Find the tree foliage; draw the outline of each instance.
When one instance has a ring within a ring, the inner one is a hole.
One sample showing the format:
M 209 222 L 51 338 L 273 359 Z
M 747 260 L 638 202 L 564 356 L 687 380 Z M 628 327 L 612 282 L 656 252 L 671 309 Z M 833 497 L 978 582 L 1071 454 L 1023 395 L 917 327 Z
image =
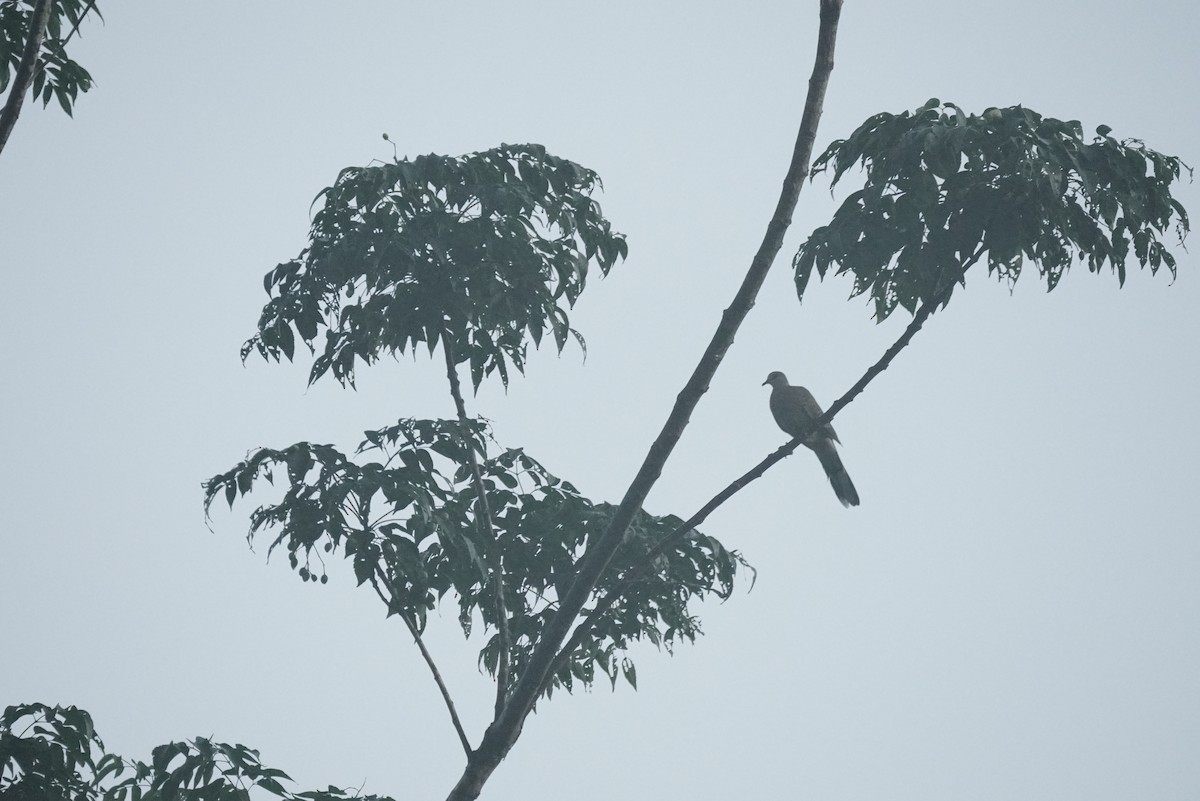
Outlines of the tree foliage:
M 480 664 L 495 676 L 501 645 L 495 606 L 490 603 L 497 577 L 489 565 L 499 563 L 511 628 L 510 661 L 518 673 L 573 575 L 576 560 L 605 527 L 613 511 L 610 504 L 593 503 L 519 449 L 506 449 L 482 461 L 481 471 L 493 528 L 481 526 L 477 496 L 468 463 L 468 449 L 484 454 L 487 429 L 479 422 L 404 419 L 386 428 L 367 432 L 357 453 L 378 458 L 360 465 L 329 446 L 301 442 L 280 450 L 260 449 L 240 464 L 206 483 L 206 505 L 223 496 L 230 502 L 250 492 L 257 480 L 286 476 L 287 489 L 279 502 L 258 507 L 251 515 L 249 538 L 271 531 L 270 550 L 283 545 L 302 580 L 326 582 L 325 554 L 340 554 L 350 561 L 358 584 L 370 583 L 387 592 L 390 613 L 404 614 L 423 632 L 428 613 L 446 596 L 456 599 L 460 624 L 468 636 L 477 618 L 493 632 L 480 649 Z M 688 603 L 707 594 L 728 598 L 742 558 L 712 538 L 694 531 L 675 548 L 658 558 L 657 570 L 629 592 L 598 621 L 591 639 L 560 668 L 549 688 L 589 685 L 600 674 L 615 682 L 620 674 L 634 684 L 636 673 L 625 652 L 632 642 L 645 639 L 669 649 L 679 641 L 692 641 L 701 629 Z M 657 542 L 683 523 L 678 517 L 641 514 L 631 530 L 619 556 L 621 566 L 633 565 Z M 611 580 L 595 588 L 595 597 L 611 588 Z
M 93 88 L 93 78 L 87 70 L 67 55 L 66 45 L 79 27 L 85 15 L 91 11 L 101 15 L 94 0 L 53 0 L 33 80 L 32 94 L 46 105 L 53 96 L 68 115 L 73 115 L 73 107 L 79 94 Z M 0 93 L 6 91 L 13 76 L 19 66 L 25 45 L 30 35 L 35 3 L 31 0 L 0 0 Z
M 478 388 L 484 376 L 496 372 L 507 385 L 509 365 L 523 372 L 528 336 L 537 346 L 548 331 L 561 352 L 570 334 L 584 341 L 569 325 L 568 311 L 585 287 L 589 264 L 595 260 L 604 275 L 628 251 L 623 237 L 613 232 L 590 195 L 600 182 L 594 172 L 531 145 L 507 145 L 459 157 L 432 155 L 342 170 L 334 184 L 317 194 L 322 204 L 312 223 L 309 248 L 268 273 L 263 284 L 272 298 L 263 311 L 256 334 L 243 348 L 243 358 L 256 349 L 264 358 L 293 358 L 296 335 L 312 349 L 322 327 L 327 331 L 323 349 L 312 365 L 310 383 L 331 370 L 340 383 L 353 383 L 355 360 L 369 364 L 385 354 L 401 354 L 424 343 L 431 353 L 447 337 L 458 359 L 469 361 L 473 385 Z
M 947 304 L 955 283 L 964 283 L 964 273 L 986 250 L 988 272 L 1013 285 L 1029 259 L 1052 290 L 1074 261 L 1085 262 L 1092 273 L 1109 265 L 1123 284 L 1129 255 L 1153 273 L 1164 265 L 1174 277 L 1177 261 L 1159 238 L 1174 224 L 1180 243 L 1190 228 L 1186 211 L 1171 195 L 1171 185 L 1187 167 L 1177 158 L 1155 152 L 1136 139 L 1115 140 L 1104 125 L 1086 142 L 1079 121 L 1060 121 L 1017 106 L 967 115 L 958 106 L 933 99 L 912 113 L 873 115 L 846 139 L 834 141 L 816 161 L 813 174 L 831 168 L 834 186 L 855 163 L 865 166 L 865 184 L 846 198 L 828 225 L 818 227 L 799 249 L 794 260 L 796 288 L 802 298 L 815 265 L 822 279 L 832 265 L 854 277 L 852 295 L 870 293 L 880 322 L 899 305 L 911 313 L 922 303 Z
M 0 796 L 7 801 L 232 801 L 249 801 L 253 789 L 290 801 L 392 801 L 385 796 L 361 795 L 331 786 L 324 790 L 294 793 L 281 783 L 292 781 L 285 772 L 262 765 L 257 750 L 201 738 L 155 746 L 148 764 L 106 752 L 87 712 L 76 708 L 33 703 L 8 706 L 0 717 Z
M 342 171 L 334 184 L 317 195 L 323 205 L 313 219 L 309 245 L 298 258 L 275 267 L 263 281 L 270 297 L 254 337 L 243 346 L 243 358 L 255 350 L 267 359 L 293 358 L 296 335 L 315 353 L 309 383 L 330 371 L 344 384 L 353 384 L 355 362 L 370 364 L 383 355 L 446 348 L 451 392 L 457 397 L 457 364 L 467 361 L 475 388 L 493 372 L 507 385 L 509 365 L 522 372 L 527 347 L 550 331 L 560 352 L 570 335 L 583 339 L 569 324 L 568 312 L 584 290 L 591 261 L 606 274 L 627 249 L 589 195 L 599 182 L 594 172 L 533 145 L 505 146 L 456 158 L 432 155 Z M 283 449 L 260 449 L 232 469 L 206 482 L 206 508 L 221 495 L 230 503 L 251 491 L 258 479 L 287 475 L 283 499 L 252 512 L 249 537 L 272 530 L 271 550 L 283 544 L 302 580 L 327 581 L 323 554 L 340 554 L 351 561 L 358 585 L 368 584 L 420 634 L 430 613 L 445 597 L 454 599 L 464 634 L 479 620 L 491 634 L 480 650 L 480 664 L 508 687 L 515 682 L 574 577 L 576 562 L 607 526 L 615 507 L 588 499 L 517 447 L 489 454 L 490 432 L 483 422 L 461 416 L 456 420 L 402 419 L 393 426 L 366 432 L 355 461 L 331 446 L 300 442 Z M 587 641 L 562 661 L 542 691 L 590 684 L 599 676 L 636 682 L 635 669 L 626 652 L 633 642 L 644 639 L 669 649 L 701 632 L 688 604 L 708 594 L 728 598 L 742 557 L 694 530 L 655 560 L 657 568 L 599 616 Z M 677 517 L 640 513 L 622 544 L 615 567 L 631 566 L 683 522 Z M 593 603 L 616 582 L 612 577 L 591 589 Z M 327 334 L 322 352 L 313 345 L 322 326 Z
M 487 426 L 467 416 L 458 388 L 457 365 L 468 362 L 474 388 L 494 372 L 507 386 L 509 365 L 523 371 L 526 348 L 551 330 L 560 352 L 572 331 L 567 318 L 594 259 L 605 275 L 626 248 L 589 196 L 598 179 L 589 171 L 532 145 L 504 147 L 456 158 L 431 156 L 345 171 L 322 193 L 306 250 L 268 273 L 264 282 L 270 298 L 242 358 L 256 350 L 266 359 L 294 358 L 296 336 L 315 354 L 309 383 L 328 372 L 352 386 L 356 361 L 369 365 L 384 355 L 443 348 L 458 420 L 413 420 L 368 432 L 354 459 L 327 445 L 302 442 L 280 450 L 262 449 L 206 483 L 206 508 L 222 495 L 230 504 L 279 472 L 288 478 L 282 500 L 258 507 L 251 515 L 249 538 L 269 531 L 304 580 L 327 581 L 323 553 L 350 559 L 358 584 L 369 584 L 420 641 L 430 610 L 451 598 L 465 634 L 480 620 L 489 634 L 479 652 L 480 665 L 498 679 L 496 714 L 477 750 L 470 746 L 429 656 L 469 761 L 451 798 L 474 798 L 516 738 L 533 699 L 601 677 L 637 681 L 626 649 L 641 638 L 669 648 L 700 631 L 689 604 L 706 595 L 728 596 L 743 558 L 694 529 L 705 516 L 797 445 L 799 438 L 778 450 L 688 520 L 653 516 L 638 507 L 653 478 L 620 507 L 589 500 L 518 448 L 495 449 Z M 1015 282 L 1027 257 L 1054 287 L 1076 257 L 1095 271 L 1109 263 L 1123 281 L 1129 253 L 1150 270 L 1177 265 L 1159 237 L 1175 219 L 1181 240 L 1188 230 L 1187 215 L 1168 190 L 1184 165 L 1133 140 L 1114 141 L 1105 129 L 1085 144 L 1079 123 L 1051 120 L 1019 107 L 969 115 L 933 100 L 913 114 L 875 116 L 816 160 L 816 171 L 832 168 L 834 184 L 855 164 L 865 164 L 868 180 L 802 245 L 793 263 L 801 297 L 815 265 L 822 277 L 834 264 L 855 276 L 855 294 L 871 293 L 881 320 L 900 305 L 915 314 L 914 324 L 852 390 L 855 394 L 894 357 L 986 251 L 990 271 Z M 770 258 L 756 259 L 737 307 L 747 311 Z M 700 365 L 714 370 L 735 326 L 721 330 Z M 670 446 L 650 448 L 659 468 Z M 706 382 L 683 394 L 694 404 Z M 664 434 L 676 437 L 682 428 L 669 420 Z
M 307 247 L 264 277 L 268 301 L 241 355 L 293 361 L 298 339 L 313 354 L 309 385 L 327 373 L 352 388 L 357 368 L 387 356 L 443 350 L 455 419 L 412 419 L 367 432 L 354 454 L 311 442 L 258 450 L 204 484 L 205 511 L 223 497 L 229 504 L 278 481 L 275 498 L 251 511 L 248 541 L 269 537 L 268 554 L 282 546 L 302 581 L 326 584 L 328 558 L 346 560 L 359 586 L 369 586 L 412 633 L 440 687 L 468 760 L 451 799 L 473 799 L 514 743 L 535 700 L 599 680 L 638 682 L 628 649 L 642 639 L 669 650 L 701 633 L 692 603 L 711 595 L 728 599 L 744 559 L 696 529 L 710 513 L 801 443 L 804 432 L 726 488 L 689 519 L 652 515 L 640 507 L 730 345 L 781 245 L 809 162 L 833 55 L 840 0 L 822 0 L 818 52 L 796 147 L 776 212 L 741 287 L 620 506 L 588 499 L 521 449 L 500 447 L 484 419 L 467 416 L 458 381 L 464 364 L 476 389 L 493 374 L 505 385 L 547 335 L 560 354 L 570 337 L 585 343 L 568 319 L 594 265 L 605 275 L 628 250 L 590 195 L 601 183 L 594 172 L 534 145 L 507 145 L 458 157 L 431 155 L 347 168 L 317 196 Z M 870 293 L 880 321 L 901 306 L 916 316 L 902 337 L 812 428 L 823 425 L 891 361 L 985 252 L 989 271 L 1013 284 L 1029 259 L 1052 289 L 1076 259 L 1095 272 L 1109 264 L 1123 284 L 1130 255 L 1144 268 L 1176 270 L 1176 261 L 1160 238 L 1174 222 L 1181 243 L 1189 228 L 1187 213 L 1169 191 L 1187 165 L 1101 128 L 1085 143 L 1081 126 L 1016 107 L 971 114 L 934 99 L 913 113 L 876 115 L 816 159 L 814 173 L 831 169 L 834 186 L 856 163 L 866 167 L 866 180 L 800 248 L 793 262 L 801 299 L 814 269 L 854 275 L 854 295 Z M 0 793 L 6 798 L 122 801 L 250 798 L 252 790 L 282 798 L 333 801 L 362 797 L 337 789 L 296 793 L 284 787 L 288 775 L 263 765 L 256 751 L 203 738 L 158 746 L 147 764 L 107 754 L 85 711 L 29 703 L 8 708 L 0 719 Z M 473 749 L 422 638 L 430 613 L 451 603 L 466 637 L 482 623 L 479 666 L 497 679 L 496 717 Z M 62 19 L 77 26 L 91 2 L 55 0 L 35 95 L 57 96 L 65 111 L 92 82 L 86 72 L 65 57 Z M 0 0 L 0 86 L 13 67 L 12 32 L 29 23 L 28 1 Z
M 50 707 L 44 704 L 34 703 L 7 707 L 0 719 L 0 794 L 15 801 L 72 801 L 78 798 L 96 798 L 100 780 L 114 769 L 111 760 L 106 761 L 98 755 L 104 745 L 94 731 L 90 715 L 74 707 Z

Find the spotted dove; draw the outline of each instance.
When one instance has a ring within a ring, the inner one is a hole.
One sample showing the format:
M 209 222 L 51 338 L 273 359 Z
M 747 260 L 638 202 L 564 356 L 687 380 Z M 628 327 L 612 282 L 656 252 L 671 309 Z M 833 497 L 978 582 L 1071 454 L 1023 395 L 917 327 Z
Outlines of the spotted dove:
M 804 432 L 805 428 L 822 415 L 823 411 L 811 393 L 805 387 L 789 385 L 786 377 L 782 372 L 776 371 L 769 374 L 763 385 L 771 384 L 770 408 L 776 422 L 784 432 L 794 437 Z M 859 496 L 839 456 L 835 444 L 840 442 L 832 426 L 828 423 L 807 435 L 802 443 L 816 454 L 839 500 L 846 507 L 859 505 Z

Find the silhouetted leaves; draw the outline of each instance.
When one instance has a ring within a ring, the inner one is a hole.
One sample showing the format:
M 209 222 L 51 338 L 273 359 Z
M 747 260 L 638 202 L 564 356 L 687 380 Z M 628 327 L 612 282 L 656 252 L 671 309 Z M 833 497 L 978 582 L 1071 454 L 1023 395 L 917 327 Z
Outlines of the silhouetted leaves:
M 324 791 L 293 793 L 281 784 L 292 781 L 285 772 L 262 765 L 257 750 L 200 738 L 183 742 L 172 742 L 153 748 L 149 764 L 105 753 L 103 743 L 94 731 L 89 713 L 75 708 L 34 703 L 8 706 L 0 717 L 0 797 L 7 801 L 232 801 L 247 801 L 255 788 L 280 798 L 313 801 L 392 801 L 384 796 L 351 794 L 333 786 Z
M 71 115 L 79 92 L 86 92 L 92 88 L 93 80 L 87 70 L 67 56 L 65 48 L 67 38 L 80 22 L 85 12 L 101 16 L 97 6 L 89 11 L 85 0 L 54 0 L 38 60 L 38 69 L 32 85 L 32 97 L 42 100 L 44 107 L 53 96 L 65 112 Z M 0 93 L 5 91 L 19 63 L 28 38 L 34 3 L 17 0 L 0 0 Z
M 233 469 L 206 482 L 206 508 L 216 497 L 246 495 L 256 480 L 273 471 L 287 473 L 288 486 L 280 502 L 258 507 L 251 515 L 249 538 L 269 529 L 275 532 L 270 547 L 284 546 L 304 581 L 326 577 L 321 553 L 339 551 L 350 561 L 358 584 L 376 581 L 392 600 L 391 612 L 404 614 L 421 630 L 429 613 L 448 594 L 457 601 L 459 622 L 468 636 L 476 619 L 495 632 L 495 563 L 501 565 L 511 638 L 512 675 L 517 676 L 574 576 L 575 564 L 590 540 L 603 534 L 616 507 L 592 502 L 519 449 L 508 449 L 491 458 L 483 458 L 487 430 L 482 423 L 407 419 L 387 428 L 366 432 L 359 453 L 380 459 L 360 464 L 326 445 L 299 443 L 281 450 L 261 449 Z M 671 550 L 599 620 L 592 635 L 555 676 L 552 684 L 570 689 L 577 680 L 589 685 L 599 672 L 615 682 L 619 672 L 634 676 L 624 652 L 634 641 L 646 639 L 669 650 L 678 641 L 691 641 L 701 631 L 688 603 L 707 594 L 728 597 L 742 559 L 712 538 L 694 531 Z M 639 562 L 656 543 L 683 523 L 679 518 L 639 514 L 613 564 L 618 571 Z M 492 532 L 482 529 L 476 510 L 477 493 L 470 476 L 468 454 L 473 447 L 480 456 L 482 481 L 492 515 Z M 494 674 L 498 659 L 499 638 L 494 634 L 482 645 L 479 664 Z M 616 584 L 615 572 L 597 587 L 595 596 Z
M 621 675 L 636 689 L 636 671 L 631 660 L 622 654 L 636 641 L 646 640 L 670 652 L 678 642 L 692 642 L 701 632 L 700 621 L 688 610 L 692 601 L 712 594 L 723 600 L 731 595 L 739 568 L 751 569 L 738 552 L 726 549 L 718 540 L 693 529 L 668 551 L 656 557 L 650 570 L 621 595 L 607 612 L 597 619 L 593 628 L 553 677 L 548 692 L 559 686 L 571 690 L 577 679 L 587 686 L 594 680 L 596 667 L 614 685 Z M 676 516 L 655 516 L 642 511 L 637 514 L 613 560 L 613 569 L 605 573 L 582 614 L 588 616 L 596 599 L 618 583 L 623 572 L 640 564 L 655 545 L 679 528 L 685 522 Z M 587 537 L 602 535 L 616 511 L 616 505 L 603 503 L 590 506 L 582 523 Z M 514 668 L 520 668 L 527 653 L 514 653 Z
M 256 335 L 243 346 L 242 358 L 256 350 L 265 358 L 294 358 L 294 333 L 316 353 L 309 383 L 330 371 L 340 382 L 353 384 L 356 360 L 369 364 L 385 354 L 401 354 L 425 344 L 431 355 L 443 337 L 450 337 L 458 362 L 468 362 L 474 387 L 495 371 L 507 385 L 509 366 L 523 372 L 528 334 L 536 346 L 549 329 L 560 352 L 570 334 L 583 341 L 569 325 L 568 312 L 584 289 L 590 263 L 595 260 L 604 275 L 627 252 L 624 238 L 614 233 L 590 195 L 599 182 L 594 172 L 531 145 L 508 145 L 459 157 L 431 155 L 342 171 L 335 182 L 316 196 L 323 203 L 313 220 L 308 249 L 268 273 L 263 284 L 272 297 L 263 310 Z M 323 343 L 317 341 L 320 328 L 326 330 Z
M 100 780 L 116 768 L 111 760 L 103 756 L 103 743 L 95 733 L 90 714 L 75 707 L 53 707 L 38 703 L 8 706 L 0 718 L 0 797 L 14 801 L 71 801 L 98 797 Z
M 1108 263 L 1123 283 L 1130 254 L 1153 273 L 1165 265 L 1174 277 L 1176 261 L 1158 238 L 1174 224 L 1180 244 L 1190 228 L 1186 211 L 1171 195 L 1170 186 L 1187 167 L 1178 159 L 1152 151 L 1137 140 L 1112 138 L 1106 125 L 1087 143 L 1079 122 L 1049 119 L 1019 106 L 967 115 L 956 106 L 932 100 L 913 113 L 873 115 L 846 140 L 837 140 L 815 161 L 813 174 L 832 167 L 834 185 L 855 163 L 866 166 L 864 187 L 848 195 L 828 225 L 817 228 L 794 258 L 796 289 L 802 298 L 814 266 L 822 278 L 834 263 L 837 273 L 854 275 L 853 296 L 870 292 L 880 322 L 899 305 L 912 313 L 920 302 L 947 303 L 955 284 L 964 282 L 964 272 L 986 252 L 989 272 L 1014 285 L 1026 259 L 1030 259 L 1053 290 L 1074 259 L 1085 263 L 1095 273 Z
M 296 336 L 316 354 L 309 383 L 330 371 L 342 384 L 353 384 L 356 363 L 450 343 L 457 364 L 467 364 L 474 387 L 493 372 L 507 385 L 511 367 L 523 372 L 528 342 L 537 346 L 549 335 L 560 352 L 572 336 L 583 346 L 567 315 L 584 288 L 592 261 L 605 273 L 627 252 L 624 238 L 613 232 L 590 195 L 599 182 L 595 173 L 533 145 L 506 145 L 457 158 L 432 155 L 342 171 L 333 185 L 319 193 L 308 249 L 268 273 L 263 284 L 271 298 L 241 356 L 256 351 L 266 359 L 294 358 Z M 228 502 L 248 493 L 257 478 L 287 473 L 285 497 L 251 513 L 249 538 L 269 529 L 275 533 L 270 548 L 287 547 L 290 564 L 305 581 L 326 581 L 323 553 L 339 552 L 350 561 L 358 584 L 374 584 L 419 631 L 430 612 L 448 594 L 457 601 L 459 623 L 468 636 L 476 620 L 495 633 L 497 584 L 501 582 L 510 633 L 510 680 L 515 680 L 574 576 L 576 560 L 607 525 L 613 507 L 588 500 L 517 448 L 488 458 L 483 424 L 406 419 L 389 428 L 367 432 L 359 453 L 380 458 L 360 465 L 329 446 L 301 442 L 282 450 L 260 449 L 237 467 L 206 482 L 206 508 L 222 494 Z M 727 597 L 741 557 L 696 533 L 659 559 L 658 570 L 610 609 L 585 647 L 576 651 L 554 679 L 553 687 L 592 682 L 597 672 L 636 681 L 632 663 L 616 654 L 641 637 L 666 647 L 695 637 L 700 627 L 686 609 L 691 599 L 710 593 Z M 641 556 L 682 521 L 642 514 L 614 566 L 621 569 Z M 468 454 L 478 454 L 491 525 L 477 512 Z M 496 673 L 501 639 L 494 633 L 481 648 L 480 664 Z

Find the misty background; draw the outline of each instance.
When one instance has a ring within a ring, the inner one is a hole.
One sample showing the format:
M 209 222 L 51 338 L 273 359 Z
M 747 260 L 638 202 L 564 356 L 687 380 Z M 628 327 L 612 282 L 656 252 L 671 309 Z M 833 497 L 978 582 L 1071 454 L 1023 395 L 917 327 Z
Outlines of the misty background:
M 590 348 L 532 354 L 526 377 L 484 386 L 467 408 L 492 420 L 500 444 L 522 448 L 594 500 L 619 500 L 740 282 L 772 212 L 796 135 L 815 46 L 817 3 L 346 3 L 104 2 L 68 50 L 97 80 L 70 117 L 29 100 L 0 162 L 0 455 L 0 705 L 33 700 L 87 708 L 110 751 L 146 760 L 153 745 L 198 736 L 248 744 L 307 790 L 332 784 L 400 798 L 443 798 L 464 762 L 440 698 L 406 631 L 338 560 L 325 587 L 302 583 L 282 559 L 245 547 L 246 515 L 266 494 L 203 518 L 201 482 L 258 448 L 308 440 L 353 449 L 364 431 L 404 418 L 454 415 L 439 358 L 380 362 L 346 392 L 329 378 L 306 390 L 309 361 L 281 367 L 237 356 L 265 301 L 261 276 L 305 247 L 311 199 L 347 167 L 398 154 L 465 153 L 507 142 L 536 142 L 601 174 L 603 211 L 629 240 L 629 260 L 590 285 L 571 318 Z M 703 527 L 759 568 L 755 589 L 699 609 L 707 635 L 672 656 L 635 648 L 639 684 L 543 701 L 482 798 L 665 799 L 1195 799 L 1200 791 L 1200 420 L 1200 279 L 1196 257 L 1179 249 L 1179 276 L 1072 272 L 1048 295 L 1030 265 L 1013 294 L 975 267 L 953 301 L 835 422 L 863 506 L 843 510 L 810 452 L 795 453 L 720 509 Z M 816 152 L 876 112 L 912 110 L 933 96 L 975 112 L 1016 103 L 1196 162 L 1200 117 L 1194 98 L 1200 7 L 1190 2 L 847 1 Z M 909 322 L 902 312 L 879 326 L 845 279 L 812 284 L 798 306 L 788 264 L 799 242 L 837 208 L 823 176 L 805 188 L 784 250 L 646 508 L 686 516 L 786 439 L 767 411 L 766 373 L 780 369 L 827 405 L 853 383 Z M 490 718 L 491 683 L 475 668 L 481 634 L 465 643 L 451 607 L 426 634 L 474 743 Z M 1184 180 L 1176 196 L 1196 215 L 1200 193 Z

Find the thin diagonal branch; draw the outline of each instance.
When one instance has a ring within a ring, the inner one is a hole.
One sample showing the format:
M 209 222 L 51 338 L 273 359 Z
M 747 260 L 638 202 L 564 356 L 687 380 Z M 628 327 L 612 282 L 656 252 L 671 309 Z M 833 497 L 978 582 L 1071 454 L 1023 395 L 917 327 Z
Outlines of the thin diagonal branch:
M 497 686 L 494 708 L 494 719 L 498 719 L 503 711 L 508 692 L 511 643 L 506 605 L 504 597 L 504 583 L 503 560 L 474 447 L 470 447 L 468 453 L 473 485 L 476 489 L 478 519 L 481 532 L 489 546 L 487 550 L 490 568 L 495 586 L 494 602 L 497 621 L 498 647 L 496 679 Z M 444 335 L 442 341 L 446 364 L 447 375 L 459 422 L 467 424 L 467 416 L 457 373 L 454 349 L 448 336 Z
M 625 532 L 659 475 L 732 342 L 740 325 L 748 313 L 782 244 L 809 167 L 833 60 L 842 0 L 820 0 L 820 23 L 817 38 L 817 49 L 799 131 L 777 204 L 759 248 L 744 279 L 730 306 L 726 309 L 714 335 L 626 493 L 604 534 L 581 560 L 575 580 L 561 602 L 558 613 L 547 623 L 502 713 L 484 735 L 482 743 L 448 799 L 476 799 L 484 783 L 515 742 L 561 646 L 624 537 Z
M 687 384 L 681 392 L 662 430 L 650 449 L 640 469 L 596 547 L 583 556 L 575 581 L 563 601 L 560 611 L 547 627 L 514 693 L 514 701 L 531 704 L 544 680 L 555 651 L 619 546 L 630 523 L 659 476 L 663 467 L 730 346 L 738 328 L 753 306 L 757 294 L 781 246 L 809 168 L 826 87 L 832 68 L 837 24 L 841 6 L 840 0 L 822 0 L 817 52 L 801 123 L 788 170 L 777 205 L 761 244 L 739 289 Z
M 90 11 L 96 11 L 97 15 L 104 19 L 95 5 L 95 0 L 87 0 L 86 6 L 72 27 L 67 36 L 63 39 L 62 44 L 64 48 L 71 40 L 78 31 L 84 19 Z
M 594 629 L 596 623 L 630 587 L 650 570 L 656 557 L 662 554 L 699 525 L 714 511 L 802 444 L 810 432 L 818 430 L 827 424 L 875 378 L 884 371 L 921 328 L 937 304 L 924 304 L 899 338 L 873 366 L 819 418 L 811 423 L 796 437 L 777 449 L 703 505 L 696 513 L 670 533 L 661 538 L 639 561 L 637 565 L 626 572 L 616 586 L 603 597 L 580 625 L 576 628 L 567 642 L 557 655 L 551 670 L 547 675 L 545 685 L 550 682 L 572 653 Z
M 798 436 L 779 448 L 712 498 L 687 520 L 656 543 L 635 566 L 626 572 L 614 588 L 606 594 L 577 628 L 557 655 L 542 687 L 543 691 L 574 650 L 585 640 L 601 616 L 606 613 L 623 594 L 651 568 L 656 557 L 662 554 L 699 525 L 713 512 L 733 496 L 762 475 L 772 466 L 795 451 L 811 433 L 824 427 L 865 389 L 867 385 L 888 368 L 896 356 L 906 347 L 936 309 L 948 301 L 955 284 L 963 279 L 966 270 L 980 258 L 984 249 L 982 241 L 973 253 L 956 266 L 953 280 L 945 283 L 944 268 L 939 269 L 939 278 L 944 288 L 936 297 L 922 304 L 902 334 L 862 376 L 818 418 L 805 427 Z
M 9 96 L 0 115 L 0 152 L 2 152 L 17 121 L 26 95 L 35 75 L 37 60 L 44 38 L 54 0 L 38 0 L 32 12 L 30 19 L 29 35 L 13 80 L 9 88 Z
M 377 594 L 384 602 L 388 609 L 398 615 L 403 621 L 409 630 L 441 693 L 449 713 L 452 723 L 469 760 L 473 751 L 457 713 L 456 708 L 441 675 L 414 622 L 404 610 L 384 593 L 379 585 L 378 570 L 376 575 L 372 576 L 371 583 Z

